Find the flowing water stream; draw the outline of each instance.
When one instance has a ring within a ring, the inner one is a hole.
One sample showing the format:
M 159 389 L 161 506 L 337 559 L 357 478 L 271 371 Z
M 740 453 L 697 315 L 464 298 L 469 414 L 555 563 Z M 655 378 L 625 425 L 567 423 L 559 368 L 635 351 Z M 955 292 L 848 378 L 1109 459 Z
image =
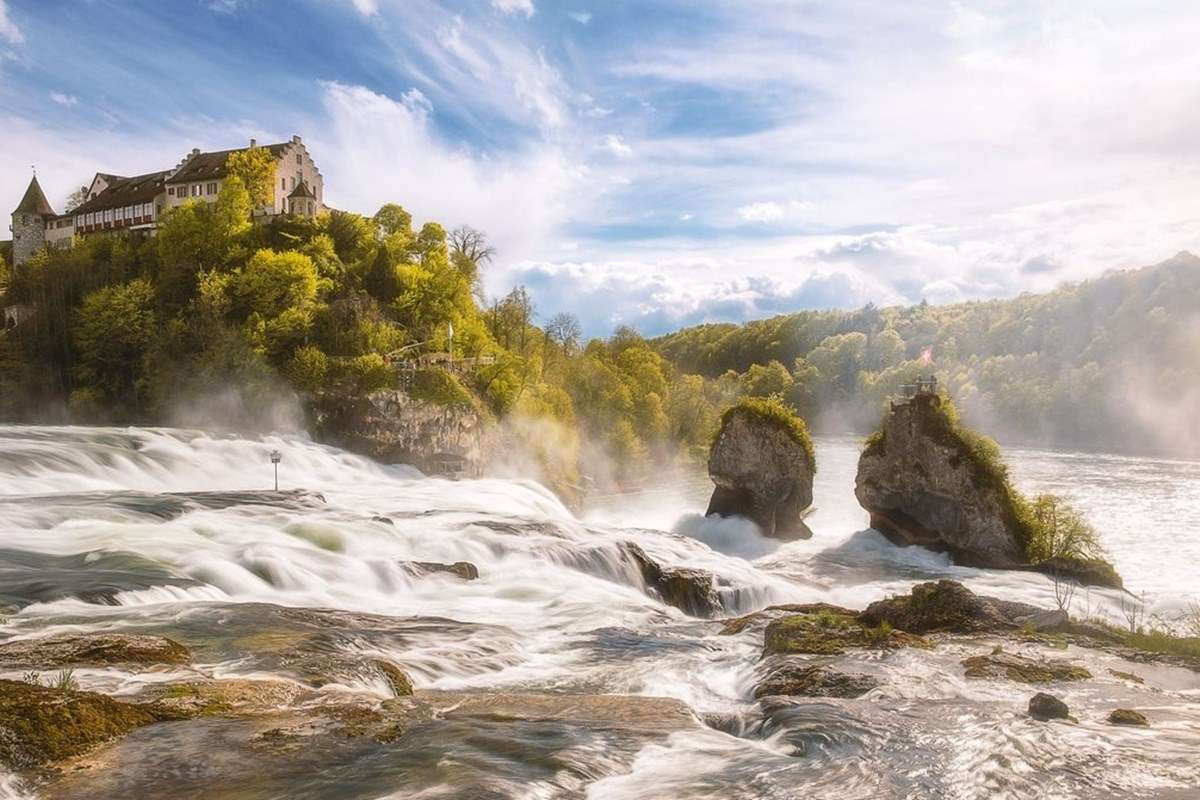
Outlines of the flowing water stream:
M 761 708 L 752 698 L 762 631 L 718 636 L 721 624 L 692 618 L 653 599 L 616 544 L 633 541 L 662 564 L 701 567 L 721 577 L 730 615 L 782 603 L 823 601 L 856 608 L 925 580 L 950 576 L 983 593 L 1053 607 L 1052 584 L 1037 574 L 956 568 L 942 554 L 894 547 L 870 529 L 852 494 L 858 443 L 850 438 L 820 438 L 812 540 L 779 546 L 740 521 L 701 518 L 709 486 L 702 476 L 680 476 L 662 488 L 597 500 L 577 516 L 535 482 L 491 479 L 457 482 L 433 479 L 293 437 L 236 438 L 170 429 L 0 427 L 0 605 L 11 610 L 0 625 L 0 640 L 91 629 L 155 632 L 186 641 L 200 657 L 191 669 L 212 677 L 273 675 L 278 664 L 246 645 L 297 629 L 300 608 L 347 611 L 328 639 L 336 652 L 378 653 L 405 667 L 419 690 L 552 695 L 666 697 L 681 701 L 707 723 L 681 726 L 569 724 L 551 716 L 505 725 L 495 715 L 462 718 L 390 744 L 340 745 L 305 754 L 233 793 L 205 793 L 206 768 L 253 766 L 235 731 L 220 720 L 151 726 L 121 743 L 122 775 L 61 797 L 188 797 L 769 798 L 1200 797 L 1200 678 L 1180 668 L 1126 664 L 1110 654 L 1072 652 L 1099 675 L 1111 668 L 1137 669 L 1147 684 L 1090 681 L 1062 689 L 1079 725 L 1036 725 L 1023 714 L 1029 686 L 964 680 L 959 660 L 975 651 L 967 641 L 925 651 L 851 654 L 842 660 L 881 679 L 881 687 L 855 701 L 805 699 Z M 1020 487 L 1066 493 L 1093 520 L 1127 585 L 1166 618 L 1200 597 L 1200 463 L 1015 449 L 1007 454 Z M 85 669 L 76 674 L 83 687 L 129 696 L 172 673 Z M 1121 703 L 1155 710 L 1151 729 L 1115 728 L 1099 715 Z M 406 570 L 408 561 L 473 562 L 481 575 L 472 581 Z M 1075 598 L 1092 613 L 1116 615 L 1117 593 L 1096 590 Z M 281 450 L 280 487 L 310 492 L 270 493 L 270 451 Z M 384 686 L 350 681 L 329 691 L 387 694 Z M 195 753 L 196 770 L 178 768 L 180 752 Z M 0 777 L 0 798 L 20 791 L 13 781 Z

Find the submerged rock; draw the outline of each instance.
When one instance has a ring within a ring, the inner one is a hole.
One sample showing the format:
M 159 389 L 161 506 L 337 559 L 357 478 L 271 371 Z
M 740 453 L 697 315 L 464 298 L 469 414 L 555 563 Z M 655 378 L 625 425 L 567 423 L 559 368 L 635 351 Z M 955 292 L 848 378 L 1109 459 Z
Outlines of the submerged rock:
M 732 408 L 723 415 L 721 427 L 710 452 L 707 470 L 715 485 L 706 515 L 743 516 L 755 522 L 765 536 L 787 540 L 806 539 L 813 535 L 801 518 L 812 502 L 812 489 L 815 464 L 811 443 L 803 422 L 783 406 L 762 400 L 747 400 Z
M 1040 660 L 999 651 L 988 654 L 970 657 L 962 661 L 967 678 L 1006 679 L 1018 682 L 1031 683 L 1045 683 L 1091 679 L 1092 675 L 1087 669 L 1063 660 L 1048 659 Z
M 877 687 L 880 683 L 869 675 L 844 673 L 825 666 L 787 662 L 773 669 L 755 687 L 755 698 L 776 695 L 845 698 L 856 698 Z
M 13 669 L 26 668 L 41 669 L 68 666 L 83 666 L 129 664 L 145 666 L 163 664 L 188 664 L 192 656 L 187 647 L 163 636 L 139 634 L 99 633 L 66 634 L 0 643 L 0 669 Z
M 1107 718 L 1110 723 L 1118 725 L 1143 726 L 1149 726 L 1149 721 L 1145 715 L 1132 709 L 1119 708 L 1112 711 Z
M 1053 719 L 1069 719 L 1069 709 L 1065 702 L 1054 696 L 1046 693 L 1038 693 L 1031 698 L 1028 705 L 1028 715 L 1036 720 L 1045 721 Z
M 659 595 L 662 601 L 677 608 L 692 616 L 707 618 L 715 616 L 724 611 L 717 588 L 716 578 L 712 573 L 702 569 L 679 567 L 663 567 L 647 555 L 641 547 L 632 542 L 621 542 L 621 549 L 639 570 L 647 587 Z
M 186 714 L 153 704 L 134 704 L 118 701 L 101 694 L 0 679 L 0 766 L 10 770 L 22 771 L 61 761 L 81 754 L 101 743 L 140 727 L 164 720 L 183 719 Z
M 418 575 L 425 575 L 435 573 L 448 573 L 467 581 L 474 580 L 479 577 L 479 571 L 474 563 L 463 561 L 450 563 L 409 561 L 411 562 L 404 562 L 408 569 Z

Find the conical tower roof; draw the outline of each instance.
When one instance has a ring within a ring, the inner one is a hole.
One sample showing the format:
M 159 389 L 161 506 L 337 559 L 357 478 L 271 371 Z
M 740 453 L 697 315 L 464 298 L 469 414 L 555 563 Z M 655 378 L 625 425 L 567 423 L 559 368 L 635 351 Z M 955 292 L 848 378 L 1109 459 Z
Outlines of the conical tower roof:
M 35 175 L 32 179 L 23 197 L 14 213 L 26 213 L 52 217 L 55 213 L 45 196 Z

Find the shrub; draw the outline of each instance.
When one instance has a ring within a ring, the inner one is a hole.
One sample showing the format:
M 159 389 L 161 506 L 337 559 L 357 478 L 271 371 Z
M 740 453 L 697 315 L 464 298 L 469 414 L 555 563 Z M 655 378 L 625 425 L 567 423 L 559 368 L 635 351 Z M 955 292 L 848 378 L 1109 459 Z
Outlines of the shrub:
M 465 389 L 455 376 L 441 368 L 435 367 L 415 371 L 408 394 L 415 399 L 442 405 L 472 406 L 474 402 L 472 395 Z
M 804 449 L 809 467 L 815 474 L 816 466 L 814 446 L 806 424 L 796 413 L 789 408 L 776 396 L 763 398 L 757 397 L 744 398 L 723 413 L 717 435 L 729 424 L 735 414 L 747 414 L 769 423 L 782 430 L 795 442 Z

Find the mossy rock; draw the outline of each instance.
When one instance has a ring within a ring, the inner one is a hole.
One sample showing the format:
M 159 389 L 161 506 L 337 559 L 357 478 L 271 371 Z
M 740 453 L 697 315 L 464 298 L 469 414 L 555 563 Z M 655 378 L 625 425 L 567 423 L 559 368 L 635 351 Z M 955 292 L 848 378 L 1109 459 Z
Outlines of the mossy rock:
M 59 762 L 81 754 L 101 743 L 140 727 L 162 721 L 184 719 L 190 714 L 153 704 L 133 704 L 120 701 L 98 693 L 56 689 L 19 681 L 0 680 L 0 765 L 10 770 L 21 771 Z
M 841 698 L 850 699 L 860 697 L 878 686 L 878 681 L 869 675 L 843 673 L 821 665 L 786 663 L 771 670 L 764 679 L 756 685 L 754 695 L 756 699 L 774 695 Z
M 898 629 L 916 634 L 944 631 L 964 633 L 1013 627 L 992 603 L 976 595 L 960 583 L 948 580 L 918 584 L 913 587 L 909 596 L 898 596 L 872 603 L 858 618 L 866 625 L 879 625 L 885 622 Z
M 1112 724 L 1119 725 L 1138 726 L 1145 727 L 1150 725 L 1149 721 L 1145 715 L 1132 709 L 1119 708 L 1113 710 L 1109 715 L 1107 719 Z
M 961 662 L 965 669 L 965 677 L 977 679 L 1005 679 L 1017 682 L 1030 683 L 1047 683 L 1090 679 L 1093 675 L 1086 669 L 1066 661 L 1049 659 L 1045 660 L 1038 660 L 1003 652 L 994 652 L 989 654 L 970 657 Z
M 840 654 L 849 649 L 895 649 L 903 647 L 929 648 L 931 644 L 921 637 L 886 626 L 873 627 L 864 625 L 855 617 L 827 612 L 821 612 L 814 614 L 800 614 L 783 617 L 768 624 L 764 634 L 764 654 L 802 654 L 833 655 Z

